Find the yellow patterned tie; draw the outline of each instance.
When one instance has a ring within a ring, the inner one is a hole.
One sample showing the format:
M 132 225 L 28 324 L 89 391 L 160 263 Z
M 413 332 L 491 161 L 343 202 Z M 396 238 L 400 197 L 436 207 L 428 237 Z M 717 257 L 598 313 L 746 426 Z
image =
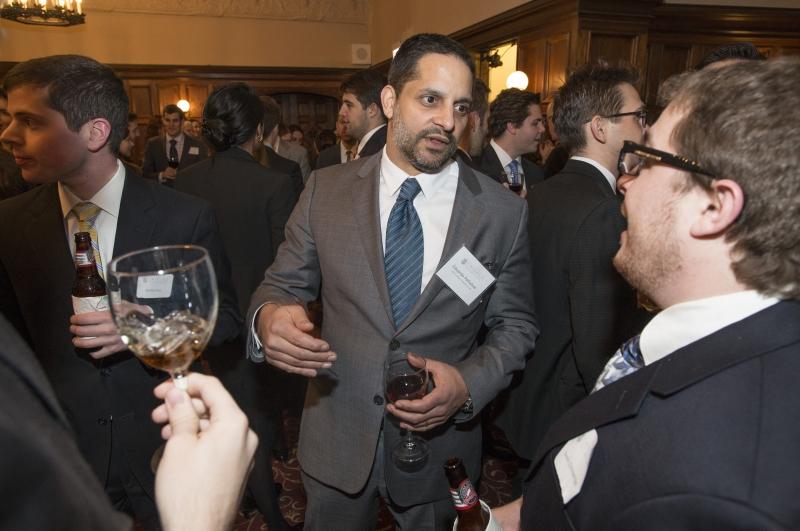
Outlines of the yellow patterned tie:
M 104 278 L 104 272 L 99 247 L 99 241 L 97 231 L 95 226 L 97 218 L 102 210 L 100 207 L 90 202 L 82 202 L 75 205 L 72 209 L 79 221 L 79 232 L 87 232 L 90 234 L 94 257 L 99 274 Z

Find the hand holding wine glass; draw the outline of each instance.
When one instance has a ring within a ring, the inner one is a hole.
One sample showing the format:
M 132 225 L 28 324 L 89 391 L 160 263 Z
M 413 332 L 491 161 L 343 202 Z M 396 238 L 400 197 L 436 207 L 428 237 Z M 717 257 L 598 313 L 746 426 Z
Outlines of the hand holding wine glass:
M 427 393 L 428 375 L 424 358 L 416 357 L 417 364 L 412 365 L 409 361 L 409 355 L 405 353 L 398 353 L 389 355 L 386 363 L 385 374 L 386 397 L 391 404 L 401 400 L 414 400 L 422 398 Z M 429 454 L 428 444 L 420 437 L 407 430 L 405 436 L 392 448 L 392 460 L 399 469 L 410 472 L 417 471 L 423 468 L 427 461 Z
M 143 363 L 168 372 L 178 387 L 185 388 L 184 376 L 190 364 L 204 349 L 213 331 L 217 316 L 218 296 L 213 266 L 206 250 L 201 247 L 189 245 L 159 246 L 134 252 L 115 258 L 108 266 L 108 287 L 113 317 L 123 341 Z

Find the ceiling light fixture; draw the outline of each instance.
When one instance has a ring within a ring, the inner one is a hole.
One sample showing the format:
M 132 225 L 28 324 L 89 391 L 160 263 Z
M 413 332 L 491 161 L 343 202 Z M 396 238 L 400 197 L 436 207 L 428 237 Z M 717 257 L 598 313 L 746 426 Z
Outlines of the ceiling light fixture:
M 50 26 L 69 26 L 85 23 L 85 16 L 82 11 L 82 0 L 0 0 L 0 18 L 6 19 L 26 24 Z

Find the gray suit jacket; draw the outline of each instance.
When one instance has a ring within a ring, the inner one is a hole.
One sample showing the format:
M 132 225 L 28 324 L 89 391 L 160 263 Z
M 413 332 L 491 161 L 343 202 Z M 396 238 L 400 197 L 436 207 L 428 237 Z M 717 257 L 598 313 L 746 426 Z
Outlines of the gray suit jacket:
M 394 323 L 385 279 L 378 201 L 381 153 L 343 165 L 336 165 L 313 173 L 288 223 L 285 242 L 251 302 L 248 323 L 263 302 L 313 301 L 321 290 L 324 317 L 322 335 L 339 357 L 332 367 L 310 380 L 301 427 L 299 456 L 304 471 L 324 483 L 349 493 L 359 492 L 369 477 L 381 429 L 384 433 L 385 481 L 394 501 L 403 507 L 446 497 L 449 489 L 440 465 L 450 456 L 462 457 L 472 478 L 478 478 L 480 462 L 481 433 L 478 415 L 449 422 L 425 434 L 432 451 L 426 468 L 416 473 L 401 473 L 391 462 L 389 452 L 400 436 L 395 418 L 385 412 L 383 375 L 385 358 L 392 351 L 410 351 L 454 365 L 464 377 L 478 413 L 510 380 L 512 372 L 523 367 L 526 354 L 532 349 L 537 332 L 532 301 L 526 203 L 485 176 L 461 164 L 455 202 L 439 267 L 464 245 L 498 279 L 493 286 L 468 306 L 436 276 L 430 280 L 404 323 Z M 485 341 L 479 348 L 476 337 L 484 323 L 489 330 Z M 251 336 L 249 355 L 254 359 L 263 359 L 263 354 L 255 350 Z

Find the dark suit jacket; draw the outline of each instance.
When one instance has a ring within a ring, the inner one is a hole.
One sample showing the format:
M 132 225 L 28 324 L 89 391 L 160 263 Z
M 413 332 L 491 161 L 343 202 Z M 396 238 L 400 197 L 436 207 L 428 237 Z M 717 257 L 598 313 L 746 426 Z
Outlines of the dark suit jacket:
M 491 144 L 487 144 L 481 155 L 480 162 L 480 171 L 491 177 L 498 182 L 502 184 L 508 182 L 504 168 L 501 164 L 497 154 Z M 544 180 L 544 174 L 542 169 L 537 165 L 524 157 L 521 157 L 521 163 L 527 189 L 530 191 L 532 186 Z
M 301 169 L 298 163 L 280 155 L 273 148 L 261 145 L 255 153 L 255 159 L 262 165 L 270 169 L 287 175 L 290 179 L 295 194 L 298 198 L 304 187 L 304 183 Z
M 604 388 L 575 406 L 553 425 L 537 451 L 534 473 L 527 486 L 522 513 L 522 529 L 617 531 L 686 530 L 800 530 L 800 419 L 797 406 L 800 402 L 800 302 L 782 302 L 678 350 L 668 356 Z M 582 490 L 564 509 L 552 460 L 566 441 L 595 428 L 599 436 Z
M 388 126 L 384 125 L 374 133 L 366 143 L 358 154 L 358 158 L 364 158 L 379 152 L 382 150 L 386 143 Z
M 453 156 L 454 160 L 462 162 L 476 171 L 483 172 L 480 167 L 480 161 L 473 159 L 472 157 L 459 147 L 455 152 Z
M 211 204 L 215 212 L 223 245 L 231 265 L 232 279 L 242 313 L 246 313 L 252 293 L 262 280 L 266 269 L 274 260 L 278 247 L 284 238 L 284 227 L 298 197 L 288 176 L 275 170 L 264 168 L 249 153 L 237 148 L 232 148 L 216 154 L 179 173 L 175 185 L 176 189 L 204 199 Z
M 342 163 L 341 156 L 341 148 L 339 142 L 322 150 L 319 154 L 316 161 L 316 169 L 321 169 L 330 166 Z
M 158 179 L 158 173 L 164 170 L 168 167 L 168 161 L 166 153 L 166 139 L 164 135 L 152 137 L 146 142 L 144 159 L 142 165 L 142 176 L 151 179 Z M 184 169 L 208 157 L 208 150 L 204 144 L 193 138 L 188 135 L 184 135 L 184 141 L 178 170 Z M 197 148 L 197 154 L 189 154 L 190 148 Z M 171 181 L 164 181 L 168 186 L 172 186 Z
M 0 420 L 0 493 L 4 506 L 0 511 L 0 529 L 74 529 L 104 531 L 109 530 L 130 530 L 132 525 L 126 516 L 113 510 L 103 488 L 78 450 L 71 427 L 41 367 L 28 347 L 4 318 L 0 315 L 0 401 L 3 405 Z
M 626 225 L 620 211 L 621 196 L 616 195 L 603 175 L 588 163 L 571 160 L 561 173 L 535 186 L 527 197 L 529 208 L 529 232 L 534 282 L 534 297 L 541 324 L 541 334 L 532 357 L 521 374 L 517 375 L 508 392 L 497 421 L 520 456 L 529 458 L 550 425 L 566 410 L 589 393 L 606 362 L 624 340 L 641 330 L 643 314 L 636 310 L 635 293 L 613 267 L 612 259 L 618 249 L 620 235 Z
M 74 348 L 68 320 L 73 313 L 70 294 L 75 275 L 75 268 L 66 237 L 56 183 L 49 183 L 0 203 L 0 219 L 15 221 L 0 224 L 0 310 L 28 340 L 51 382 L 65 412 L 76 432 L 79 447 L 101 481 L 105 482 L 111 451 L 113 417 L 114 440 L 119 442 L 137 479 L 152 496 L 153 482 L 150 462 L 153 452 L 161 443 L 159 429 L 150 419 L 150 412 L 158 404 L 151 390 L 165 377 L 164 373 L 146 368 L 128 350 L 94 361 L 85 350 Z M 241 323 L 213 213 L 208 204 L 127 172 L 118 219 L 113 256 L 156 245 L 195 243 L 207 248 L 217 271 L 220 296 L 218 321 L 212 341 L 218 343 L 238 335 Z
M 20 169 L 15 162 L 12 154 L 1 148 L 0 149 L 0 200 L 18 195 L 34 187 L 27 183 L 22 177 Z

